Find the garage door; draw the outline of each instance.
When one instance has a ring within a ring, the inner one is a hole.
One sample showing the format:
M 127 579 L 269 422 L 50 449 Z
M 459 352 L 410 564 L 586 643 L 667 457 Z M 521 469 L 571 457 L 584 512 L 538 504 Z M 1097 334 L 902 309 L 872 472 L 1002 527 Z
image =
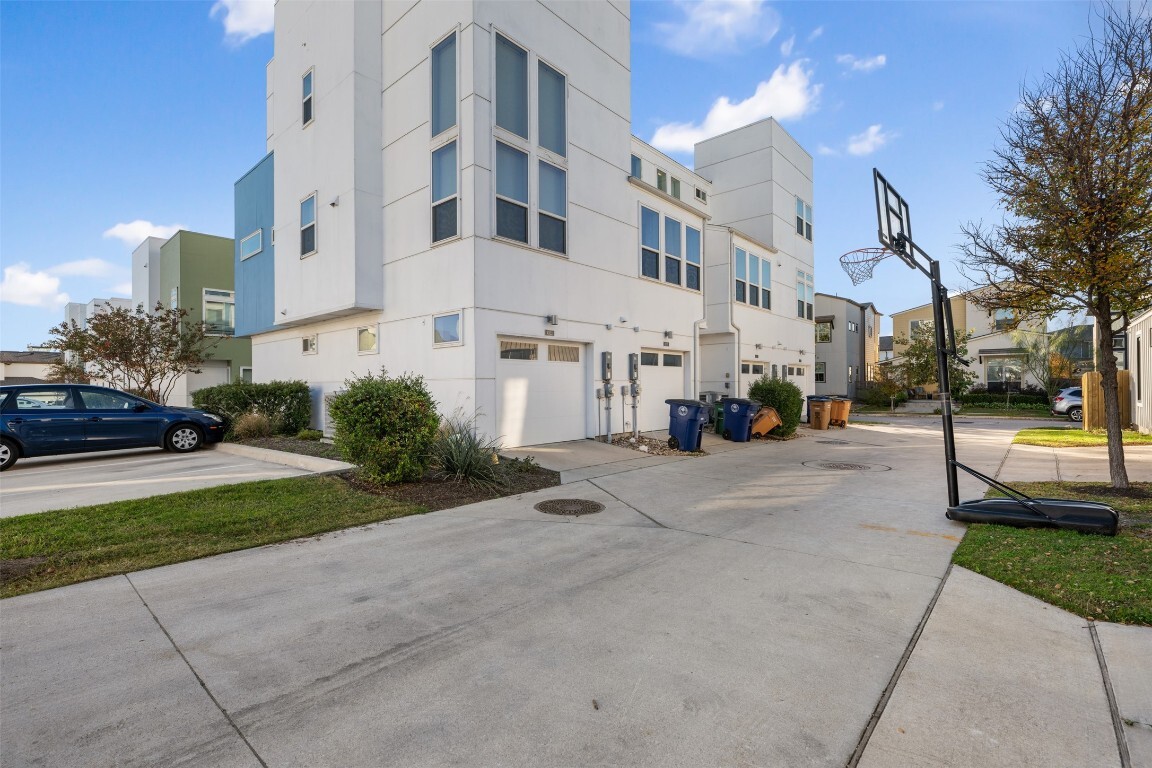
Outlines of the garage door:
M 585 377 L 586 351 L 584 345 L 516 338 L 500 338 L 497 366 L 497 417 L 498 432 L 504 445 L 511 447 L 587 438 L 585 403 L 590 394 L 587 390 Z
M 666 350 L 641 350 L 640 371 L 641 397 L 639 413 L 639 425 L 641 431 L 666 430 L 669 422 L 669 407 L 664 401 L 668 399 L 690 396 L 685 394 L 685 378 L 688 355 L 683 352 Z
M 203 363 L 199 374 L 188 374 L 188 390 L 190 405 L 192 393 L 200 389 L 230 383 L 230 363 L 226 361 L 218 361 L 210 360 Z

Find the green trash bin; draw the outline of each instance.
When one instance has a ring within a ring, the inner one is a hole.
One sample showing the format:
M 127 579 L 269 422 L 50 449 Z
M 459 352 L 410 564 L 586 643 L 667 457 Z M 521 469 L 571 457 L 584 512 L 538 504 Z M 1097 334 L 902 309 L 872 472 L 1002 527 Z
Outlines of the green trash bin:
M 723 400 L 717 400 L 713 405 L 713 420 L 714 434 L 723 435 L 724 409 Z

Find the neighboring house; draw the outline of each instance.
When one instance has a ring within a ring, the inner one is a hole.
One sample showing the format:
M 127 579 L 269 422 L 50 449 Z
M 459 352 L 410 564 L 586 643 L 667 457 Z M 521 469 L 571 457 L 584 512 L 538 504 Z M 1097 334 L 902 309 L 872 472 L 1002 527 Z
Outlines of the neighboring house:
M 1140 432 L 1152 435 L 1152 308 L 1129 321 L 1128 338 L 1132 340 L 1129 349 L 1129 359 L 1131 366 L 1132 409 L 1133 421 Z
M 119 308 L 131 311 L 133 307 L 132 299 L 126 298 L 113 297 L 111 298 L 95 298 L 86 303 L 74 302 L 66 304 L 64 314 L 65 322 L 73 320 L 82 328 L 86 328 L 88 320 L 97 313 Z
M 837 395 L 856 398 L 858 386 L 875 380 L 876 366 L 880 360 L 879 320 L 882 315 L 871 302 L 862 304 L 845 298 L 816 292 L 815 305 L 815 394 L 820 395 Z
M 1128 370 L 1130 366 L 1130 358 L 1128 352 L 1128 346 L 1129 333 L 1123 328 L 1123 318 L 1118 316 L 1113 318 L 1112 341 L 1112 347 L 1116 361 L 1118 370 Z M 1092 324 L 1092 359 L 1094 363 L 1093 370 L 1099 370 L 1097 358 L 1098 340 L 1097 323 Z
M 31 349 L 26 351 L 0 351 L 0 383 L 7 385 L 40 383 L 48 381 L 50 369 L 63 359 L 62 353 L 58 352 Z
M 184 375 L 176 384 L 169 398 L 170 405 L 191 405 L 191 393 L 201 388 L 241 380 L 251 380 L 251 345 L 248 339 L 235 338 L 234 253 L 233 239 L 180 230 L 167 240 L 149 237 L 133 251 L 133 302 L 151 309 L 158 305 L 188 309 L 188 322 L 204 322 L 215 343 L 209 351 L 210 359 L 203 365 L 201 373 Z
M 1016 332 L 1045 333 L 1044 321 L 1021 323 L 1018 329 L 1013 328 L 1015 320 L 1011 310 L 984 310 L 972 300 L 980 291 L 976 290 L 950 296 L 954 326 L 957 330 L 966 329 L 972 334 L 967 343 L 968 358 L 971 362 L 971 369 L 976 375 L 974 386 L 986 386 L 989 392 L 1016 392 L 1028 385 L 1041 386 L 1039 382 L 1027 372 L 1023 363 L 1025 352 L 1015 341 Z M 933 322 L 932 304 L 928 304 L 892 314 L 893 334 L 897 341 L 894 345 L 894 361 L 898 362 L 905 345 L 898 343 L 900 337 L 909 338 L 920 324 Z M 923 386 L 927 392 L 934 392 L 939 388 L 934 382 Z
M 879 336 L 878 349 L 878 363 L 886 363 L 890 361 L 894 358 L 893 341 L 893 335 Z
M 236 183 L 237 334 L 250 337 L 257 380 L 305 379 L 313 390 L 313 426 L 330 430 L 323 401 L 353 375 L 386 370 L 423 374 L 442 412 L 478 413 L 478 428 L 512 446 L 585 438 L 607 430 L 600 391 L 612 391 L 611 429 L 631 428 L 631 405 L 620 396 L 634 354 L 642 388 L 637 419 L 640 430 L 666 428 L 669 398 L 694 398 L 707 389 L 739 396 L 762 374 L 787 376 L 812 393 L 814 295 L 812 158 L 771 118 L 698 143 L 691 170 L 631 135 L 630 21 L 613 2 L 465 3 L 420 2 L 401 4 L 373 0 L 354 3 L 278 3 L 275 12 L 275 58 L 267 65 L 267 155 Z

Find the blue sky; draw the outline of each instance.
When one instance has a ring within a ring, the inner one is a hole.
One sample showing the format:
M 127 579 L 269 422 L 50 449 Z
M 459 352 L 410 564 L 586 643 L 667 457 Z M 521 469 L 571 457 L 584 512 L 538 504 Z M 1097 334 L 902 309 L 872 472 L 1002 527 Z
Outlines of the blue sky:
M 945 280 L 953 290 L 966 287 L 952 268 L 961 222 L 998 219 L 996 201 L 978 177 L 1025 82 L 1053 70 L 1061 53 L 1085 42 L 1092 10 L 1086 2 L 759 2 L 750 0 L 704 2 L 632 2 L 633 133 L 691 167 L 691 141 L 772 115 L 815 157 L 816 290 L 874 303 L 887 314 L 929 301 L 927 280 L 891 258 L 877 267 L 872 280 L 854 289 L 837 260 L 848 250 L 877 245 L 871 171 L 875 164 L 911 203 L 915 240 L 945 264 Z M 62 302 L 130 294 L 130 253 L 145 236 L 182 228 L 227 236 L 232 234 L 232 184 L 264 155 L 264 68 L 272 53 L 270 2 L 26 2 L 3 0 L 0 14 L 0 347 L 9 351 L 44 341 L 63 316 Z

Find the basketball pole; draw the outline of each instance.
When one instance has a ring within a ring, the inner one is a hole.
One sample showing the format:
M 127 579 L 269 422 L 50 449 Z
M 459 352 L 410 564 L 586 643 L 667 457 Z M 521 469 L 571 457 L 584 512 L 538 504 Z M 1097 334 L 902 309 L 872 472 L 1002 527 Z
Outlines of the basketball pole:
M 935 343 L 941 399 L 941 408 L 946 464 L 946 473 L 949 507 L 956 507 L 959 503 L 958 481 L 956 465 L 956 451 L 952 412 L 952 404 L 948 363 L 948 343 L 945 325 L 945 312 L 946 290 L 941 282 L 939 262 L 925 255 L 929 260 L 932 289 Z

